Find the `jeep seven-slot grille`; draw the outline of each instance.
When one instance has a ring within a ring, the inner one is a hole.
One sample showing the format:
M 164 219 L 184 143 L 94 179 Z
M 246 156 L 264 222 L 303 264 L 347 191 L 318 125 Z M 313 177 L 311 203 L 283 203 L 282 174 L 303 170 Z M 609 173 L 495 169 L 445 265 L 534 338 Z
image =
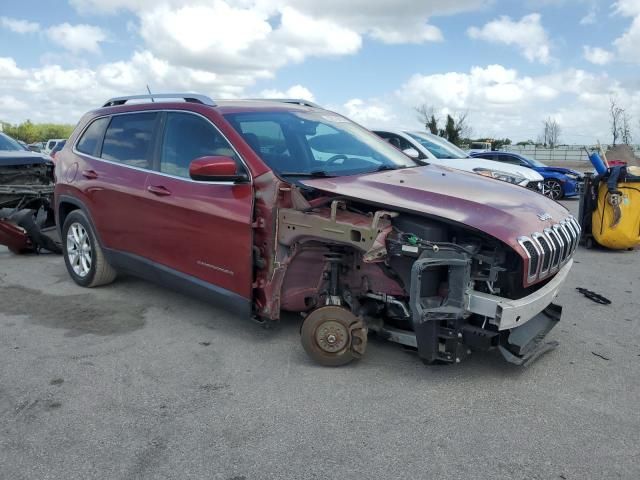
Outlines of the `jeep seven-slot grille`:
M 546 278 L 561 268 L 572 256 L 579 242 L 581 231 L 579 224 L 574 217 L 570 217 L 541 232 L 535 232 L 530 236 L 520 237 L 518 241 L 525 251 L 528 258 L 527 277 L 529 283 Z

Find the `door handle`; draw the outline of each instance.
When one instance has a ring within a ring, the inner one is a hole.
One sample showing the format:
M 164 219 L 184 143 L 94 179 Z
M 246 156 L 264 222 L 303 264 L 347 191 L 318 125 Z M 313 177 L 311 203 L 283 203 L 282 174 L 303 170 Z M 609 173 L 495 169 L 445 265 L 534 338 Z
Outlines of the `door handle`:
M 166 196 L 171 195 L 171 192 L 163 186 L 159 186 L 149 185 L 148 187 L 147 185 L 147 190 L 152 193 L 159 196 Z
M 83 170 L 82 173 L 83 176 L 88 179 L 97 179 L 98 177 L 98 173 L 93 170 Z

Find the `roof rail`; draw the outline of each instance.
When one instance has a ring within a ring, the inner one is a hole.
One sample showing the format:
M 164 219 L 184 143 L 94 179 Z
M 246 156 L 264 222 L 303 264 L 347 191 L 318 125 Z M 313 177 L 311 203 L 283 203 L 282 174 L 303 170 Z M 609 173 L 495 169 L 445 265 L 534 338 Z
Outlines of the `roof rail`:
M 307 100 L 301 99 L 274 98 L 260 98 L 255 100 L 278 102 L 282 103 L 295 104 L 315 108 L 323 109 L 324 108 L 313 102 Z
M 106 107 L 122 105 L 131 100 L 142 100 L 147 99 L 153 101 L 156 99 L 182 99 L 186 102 L 195 103 L 211 106 L 216 106 L 216 103 L 209 97 L 201 94 L 179 93 L 166 93 L 164 94 L 153 94 L 135 95 L 119 97 L 115 97 L 108 100 L 102 107 Z

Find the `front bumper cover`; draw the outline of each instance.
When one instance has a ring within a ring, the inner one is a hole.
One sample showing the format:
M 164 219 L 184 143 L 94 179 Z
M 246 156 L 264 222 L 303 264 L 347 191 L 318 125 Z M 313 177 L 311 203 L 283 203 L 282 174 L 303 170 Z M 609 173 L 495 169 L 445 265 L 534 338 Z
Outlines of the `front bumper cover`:
M 545 285 L 530 295 L 521 299 L 513 300 L 472 290 L 468 297 L 467 311 L 478 314 L 488 318 L 501 330 L 506 330 L 518 327 L 524 324 L 541 312 L 555 299 L 573 264 L 573 260 L 569 260 L 561 270 Z
M 529 296 L 518 300 L 513 300 L 470 290 L 470 258 L 464 252 L 425 252 L 413 265 L 410 297 L 415 344 L 419 355 L 426 363 L 442 362 L 447 363 L 458 363 L 471 349 L 486 350 L 498 348 L 508 361 L 521 365 L 526 365 L 556 346 L 555 342 L 544 342 L 544 338 L 560 319 L 562 308 L 552 303 L 573 264 L 571 260 L 544 286 Z M 444 301 L 434 303 L 432 298 L 423 296 L 422 280 L 430 268 L 448 267 L 449 292 Z M 404 343 L 402 335 L 389 335 L 390 339 Z

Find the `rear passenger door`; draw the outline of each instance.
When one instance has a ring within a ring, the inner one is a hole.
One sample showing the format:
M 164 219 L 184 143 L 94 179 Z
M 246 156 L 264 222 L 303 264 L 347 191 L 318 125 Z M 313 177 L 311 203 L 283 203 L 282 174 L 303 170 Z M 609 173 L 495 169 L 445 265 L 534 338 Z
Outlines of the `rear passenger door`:
M 144 213 L 139 220 L 145 232 L 144 241 L 147 256 L 156 264 L 235 293 L 247 298 L 251 297 L 252 271 L 252 220 L 253 198 L 251 182 L 237 183 L 230 181 L 209 182 L 193 181 L 189 175 L 189 164 L 199 157 L 217 155 L 235 158 L 239 169 L 248 173 L 239 156 L 219 130 L 205 117 L 190 112 L 166 112 L 162 115 L 164 127 L 156 157 L 155 171 L 148 174 L 145 187 Z
M 79 171 L 85 184 L 83 188 L 92 218 L 104 247 L 110 249 L 142 256 L 146 253 L 144 242 L 146 235 L 140 221 L 140 202 L 146 197 L 145 184 L 147 176 L 152 167 L 154 147 L 160 116 L 159 112 L 142 112 L 138 113 L 121 114 L 96 120 L 94 123 L 109 121 L 104 137 L 98 145 L 87 145 L 87 153 L 93 148 L 93 155 L 100 158 L 85 157 Z M 81 153 L 84 136 L 76 146 Z

